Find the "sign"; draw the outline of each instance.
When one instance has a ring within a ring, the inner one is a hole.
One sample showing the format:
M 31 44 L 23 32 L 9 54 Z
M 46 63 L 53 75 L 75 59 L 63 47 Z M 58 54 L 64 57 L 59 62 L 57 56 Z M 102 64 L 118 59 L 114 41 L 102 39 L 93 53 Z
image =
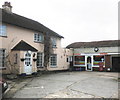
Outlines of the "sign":
M 100 53 L 100 55 L 107 55 L 109 53 Z
M 82 55 L 79 53 L 74 53 L 74 55 Z

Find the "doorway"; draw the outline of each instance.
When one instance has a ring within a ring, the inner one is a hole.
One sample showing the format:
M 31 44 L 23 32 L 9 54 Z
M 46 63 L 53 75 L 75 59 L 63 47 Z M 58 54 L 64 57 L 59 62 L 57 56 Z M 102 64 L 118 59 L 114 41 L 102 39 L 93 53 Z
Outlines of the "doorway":
M 88 71 L 92 71 L 92 58 L 93 57 L 89 56 L 87 58 L 87 65 L 86 70 Z
M 32 56 L 31 52 L 25 52 L 25 56 L 24 65 L 24 73 L 29 74 L 33 73 L 32 72 Z
M 120 72 L 120 57 L 112 57 L 112 71 L 116 72 Z

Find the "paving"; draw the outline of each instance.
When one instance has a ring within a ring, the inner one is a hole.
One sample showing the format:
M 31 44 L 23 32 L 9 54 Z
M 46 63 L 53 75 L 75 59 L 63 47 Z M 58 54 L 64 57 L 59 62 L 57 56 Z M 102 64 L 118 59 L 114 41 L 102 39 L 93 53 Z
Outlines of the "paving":
M 108 72 L 89 72 L 86 71 L 82 72 L 64 72 L 48 74 L 42 75 L 35 77 L 30 78 L 22 80 L 22 81 L 14 85 L 4 98 L 118 98 L 118 73 Z

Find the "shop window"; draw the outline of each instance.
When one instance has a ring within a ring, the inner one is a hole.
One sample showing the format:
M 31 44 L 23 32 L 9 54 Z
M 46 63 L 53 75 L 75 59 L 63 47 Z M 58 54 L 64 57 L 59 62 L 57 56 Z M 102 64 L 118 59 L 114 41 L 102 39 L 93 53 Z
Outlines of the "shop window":
M 75 58 L 74 64 L 77 65 L 85 66 L 83 65 L 85 65 L 85 56 L 77 56 L 73 57 Z
M 104 56 L 101 56 L 97 55 L 99 56 L 94 56 L 93 59 L 94 60 L 93 63 L 94 66 L 99 66 L 99 65 L 100 62 L 104 62 Z

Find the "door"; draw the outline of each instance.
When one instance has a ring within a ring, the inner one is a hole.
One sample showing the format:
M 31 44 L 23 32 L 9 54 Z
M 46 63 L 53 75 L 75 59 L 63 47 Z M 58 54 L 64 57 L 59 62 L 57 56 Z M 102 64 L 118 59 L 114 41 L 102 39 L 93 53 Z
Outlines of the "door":
M 31 54 L 32 56 L 31 52 L 26 52 L 25 54 L 24 67 L 24 73 L 28 74 L 32 74 L 32 58 Z
M 93 57 L 89 56 L 87 58 L 87 65 L 86 70 L 88 71 L 92 71 L 92 58 Z
M 106 55 L 105 58 L 105 67 L 106 71 L 107 69 L 112 67 L 112 64 L 111 55 Z
M 120 57 L 112 57 L 112 71 L 119 72 L 120 72 Z

